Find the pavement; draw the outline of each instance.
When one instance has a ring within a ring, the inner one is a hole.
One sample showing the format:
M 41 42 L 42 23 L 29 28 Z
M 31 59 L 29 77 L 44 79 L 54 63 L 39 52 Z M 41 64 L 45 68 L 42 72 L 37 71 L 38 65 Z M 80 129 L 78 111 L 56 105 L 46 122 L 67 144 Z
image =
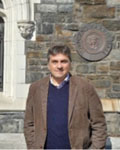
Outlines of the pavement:
M 14 150 L 21 150 L 19 149 L 23 150 L 27 150 L 26 149 L 25 139 L 23 133 L 0 133 L 0 150 L 6 150 L 4 149 L 8 150 L 7 149 L 11 150 L 9 149 Z M 120 150 L 120 137 L 111 137 L 107 139 L 106 148 L 107 149 L 111 149 L 115 150 L 116 149 Z

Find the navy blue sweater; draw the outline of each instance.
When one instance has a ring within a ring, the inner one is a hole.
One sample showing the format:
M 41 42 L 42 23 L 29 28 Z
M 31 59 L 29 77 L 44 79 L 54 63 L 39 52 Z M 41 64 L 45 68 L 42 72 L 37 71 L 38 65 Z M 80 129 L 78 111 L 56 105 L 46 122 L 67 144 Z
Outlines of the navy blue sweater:
M 67 82 L 62 88 L 58 89 L 53 85 L 50 82 L 49 87 L 48 97 L 47 112 L 47 136 L 45 145 L 45 149 L 70 149 L 70 144 L 68 134 L 68 106 L 69 88 L 69 82 Z

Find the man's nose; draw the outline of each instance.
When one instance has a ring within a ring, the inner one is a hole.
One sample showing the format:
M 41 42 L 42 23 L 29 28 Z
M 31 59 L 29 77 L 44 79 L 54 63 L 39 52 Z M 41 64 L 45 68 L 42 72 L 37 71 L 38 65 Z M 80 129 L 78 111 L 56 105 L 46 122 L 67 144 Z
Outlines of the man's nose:
M 60 61 L 57 65 L 58 68 L 62 68 L 62 65 Z

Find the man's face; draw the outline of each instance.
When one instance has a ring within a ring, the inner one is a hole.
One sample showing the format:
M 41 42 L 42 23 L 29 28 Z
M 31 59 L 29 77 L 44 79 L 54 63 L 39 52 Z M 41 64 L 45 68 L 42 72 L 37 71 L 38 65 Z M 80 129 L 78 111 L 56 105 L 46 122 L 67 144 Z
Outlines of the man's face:
M 67 56 L 63 54 L 60 53 L 55 55 L 50 55 L 50 58 L 48 64 L 48 68 L 50 71 L 54 80 L 62 80 L 60 81 L 64 80 L 64 79 L 69 71 L 71 66 L 71 63 L 68 57 L 69 56 Z

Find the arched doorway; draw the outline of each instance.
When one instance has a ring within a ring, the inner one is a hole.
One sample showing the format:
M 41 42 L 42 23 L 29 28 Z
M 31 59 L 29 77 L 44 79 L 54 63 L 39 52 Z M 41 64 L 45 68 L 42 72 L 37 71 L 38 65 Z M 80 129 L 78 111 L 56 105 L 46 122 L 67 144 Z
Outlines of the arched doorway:
M 40 0 L 30 0 L 32 1 L 24 0 L 0 0 L 0 17 L 3 34 L 0 31 L 1 35 L 0 41 L 5 44 L 0 45 L 2 48 L 0 56 L 1 65 L 0 76 L 0 96 L 5 97 L 12 100 L 11 101 L 17 102 L 16 101 L 16 100 L 20 102 L 21 103 L 21 107 L 24 105 L 26 98 L 29 86 L 29 85 L 25 83 L 26 64 L 25 45 L 25 40 L 20 34 L 17 23 L 20 21 L 28 21 L 32 18 L 34 18 L 34 10 L 33 12 L 34 3 L 38 3 L 36 2 Z M 4 60 L 3 57 L 3 53 L 4 55 Z
M 31 11 L 29 6 L 31 1 L 25 0 L 24 1 L 22 0 L 16 1 L 18 0 L 12 1 L 14 0 L 0 0 L 0 12 L 1 24 L 2 24 L 4 28 L 4 32 L 3 37 L 5 37 L 0 39 L 3 40 L 4 44 L 4 61 L 3 58 L 3 52 L 0 56 L 0 61 L 2 56 L 1 76 L 1 84 L 0 84 L 2 92 L 0 92 L 0 99 L 4 98 L 5 96 L 6 100 L 6 101 L 10 101 L 16 103 L 20 103 L 19 107 L 23 107 L 23 106 L 25 102 L 29 85 L 25 83 L 26 62 L 25 47 L 25 39 L 21 36 L 17 25 L 19 25 L 17 23 L 22 20 L 29 20 L 30 18 L 30 11 Z M 15 102 L 18 101 L 20 102 Z M 4 63 L 4 67 L 3 65 Z

